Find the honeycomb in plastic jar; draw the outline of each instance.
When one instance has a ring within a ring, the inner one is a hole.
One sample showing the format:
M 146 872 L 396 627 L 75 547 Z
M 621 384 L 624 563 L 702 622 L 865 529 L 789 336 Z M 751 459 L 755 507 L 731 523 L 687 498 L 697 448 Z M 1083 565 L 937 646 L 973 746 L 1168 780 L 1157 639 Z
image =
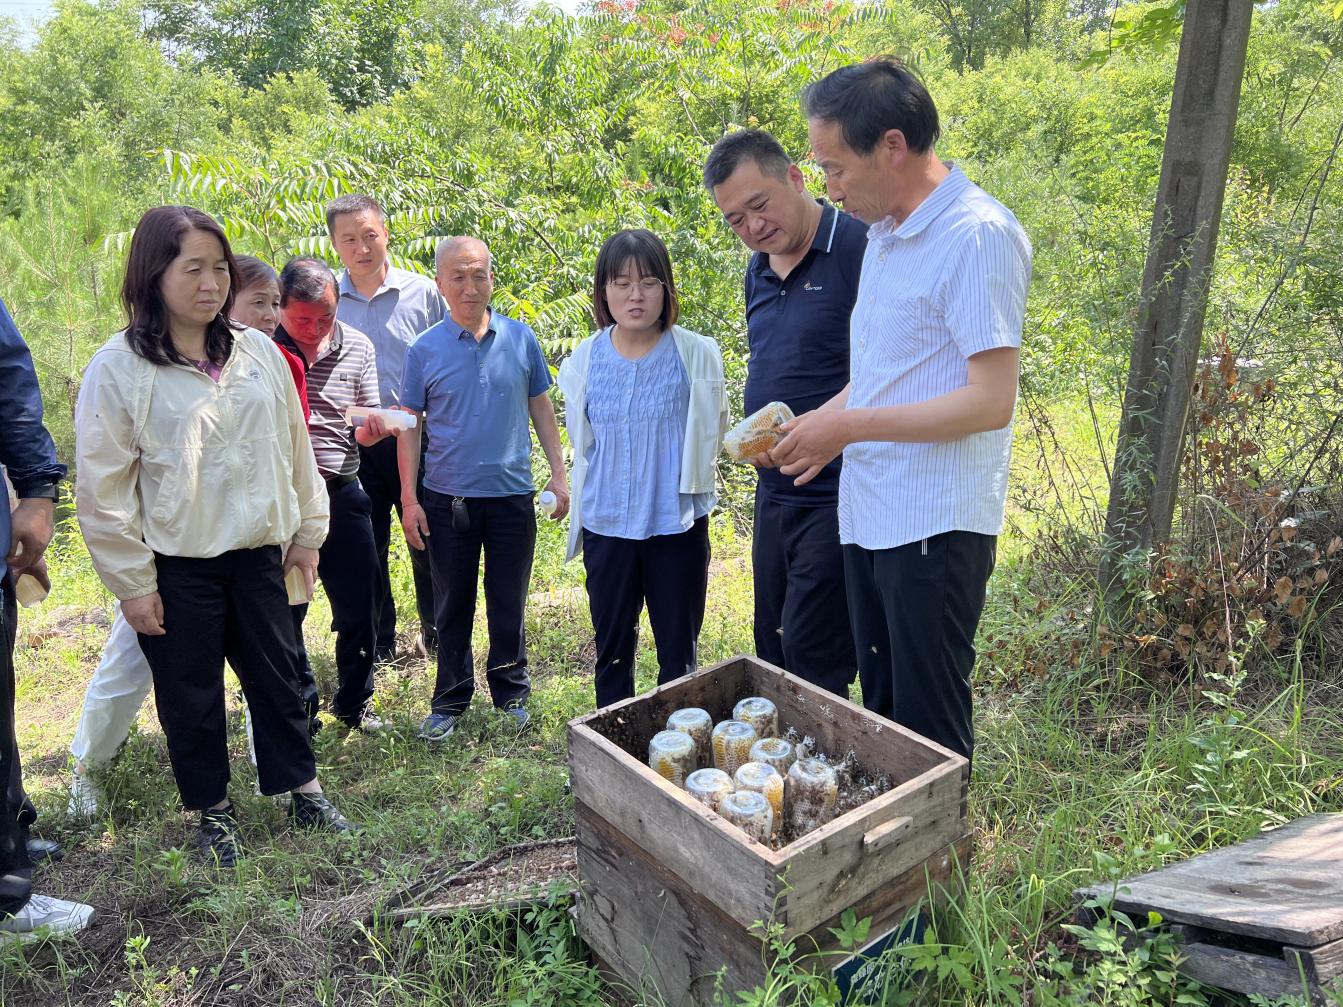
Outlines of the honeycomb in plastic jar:
M 665 779 L 679 787 L 684 787 L 686 778 L 695 770 L 695 747 L 693 739 L 687 734 L 679 731 L 661 731 L 650 740 L 648 765 Z
M 712 719 L 707 711 L 696 707 L 689 707 L 674 711 L 667 719 L 666 730 L 679 731 L 687 734 L 694 740 L 696 747 L 696 766 L 702 768 L 711 764 L 711 746 L 710 737 L 713 725 Z
M 724 449 L 731 459 L 740 462 L 748 462 L 753 458 L 774 448 L 784 436 L 777 428 L 795 418 L 791 409 L 784 402 L 771 402 L 744 419 L 724 435 Z
M 777 708 L 771 700 L 761 697 L 749 697 L 738 701 L 733 710 L 733 719 L 745 722 L 755 728 L 758 738 L 773 738 L 779 735 Z
M 712 732 L 712 745 L 715 767 L 731 775 L 743 764 L 749 760 L 750 747 L 758 740 L 757 732 L 750 724 L 736 720 L 728 720 L 719 723 Z
M 798 760 L 789 768 L 785 783 L 785 802 L 788 809 L 788 823 L 794 836 L 801 836 L 825 824 L 833 817 L 838 795 L 838 780 L 834 769 L 818 757 Z
M 761 762 L 747 762 L 738 769 L 734 777 L 737 789 L 755 791 L 765 796 L 771 806 L 775 829 L 782 827 L 784 811 L 784 778 L 774 767 Z
M 754 791 L 739 790 L 726 795 L 721 802 L 720 812 L 724 818 L 741 829 L 754 840 L 767 845 L 773 830 L 773 813 L 769 801 L 761 794 Z
M 716 812 L 720 812 L 721 800 L 735 789 L 732 778 L 725 772 L 712 768 L 704 768 L 691 773 L 686 780 L 686 789 L 693 798 Z
M 764 763 L 774 767 L 781 776 L 785 775 L 797 757 L 795 747 L 792 742 L 779 738 L 762 738 L 756 742 L 749 753 L 750 761 Z

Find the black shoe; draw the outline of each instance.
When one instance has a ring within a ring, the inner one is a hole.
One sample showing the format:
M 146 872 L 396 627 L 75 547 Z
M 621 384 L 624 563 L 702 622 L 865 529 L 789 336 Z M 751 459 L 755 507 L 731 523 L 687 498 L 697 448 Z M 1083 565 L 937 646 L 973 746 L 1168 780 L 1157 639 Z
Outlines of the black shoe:
M 29 860 L 34 864 L 46 861 L 53 862 L 61 860 L 63 856 L 63 850 L 57 842 L 34 837 L 27 840 L 26 849 Z
M 221 809 L 207 810 L 201 812 L 196 842 L 198 849 L 206 860 L 215 860 L 220 867 L 228 868 L 234 866 L 238 853 L 237 821 L 233 805 L 231 803 Z
M 294 823 L 302 828 L 344 834 L 352 834 L 359 831 L 358 827 L 345 818 L 323 793 L 296 793 L 292 794 L 289 816 Z

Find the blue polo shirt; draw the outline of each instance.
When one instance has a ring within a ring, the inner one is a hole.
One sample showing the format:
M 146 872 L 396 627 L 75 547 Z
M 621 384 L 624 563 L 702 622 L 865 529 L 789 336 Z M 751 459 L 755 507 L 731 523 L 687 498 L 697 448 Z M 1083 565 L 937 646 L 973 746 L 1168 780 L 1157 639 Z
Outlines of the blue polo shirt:
M 749 353 L 744 405 L 747 416 L 772 401 L 783 401 L 798 415 L 816 408 L 841 391 L 849 381 L 849 318 L 856 300 L 868 230 L 861 221 L 822 201 L 822 215 L 810 250 L 783 281 L 769 266 L 769 255 L 757 252 L 751 257 L 744 280 Z M 837 506 L 841 458 L 837 458 L 804 487 L 794 487 L 793 478 L 768 469 L 759 471 L 759 488 L 776 502 L 800 506 Z
M 463 497 L 499 497 L 531 493 L 534 489 L 531 467 L 531 434 L 528 399 L 546 391 L 553 381 L 535 333 L 526 325 L 492 310 L 489 330 L 480 342 L 448 316 L 426 330 L 407 348 L 400 401 L 403 406 L 425 414 L 427 440 L 424 485 L 435 492 Z

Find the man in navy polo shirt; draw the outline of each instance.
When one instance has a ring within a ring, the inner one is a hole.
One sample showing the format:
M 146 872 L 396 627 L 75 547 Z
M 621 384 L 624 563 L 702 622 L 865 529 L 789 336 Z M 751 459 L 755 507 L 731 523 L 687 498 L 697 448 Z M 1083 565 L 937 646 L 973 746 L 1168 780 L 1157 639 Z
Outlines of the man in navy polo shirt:
M 866 227 L 857 220 L 808 194 L 800 171 L 773 136 L 757 129 L 725 135 L 713 148 L 705 166 L 705 183 L 732 229 L 753 252 L 745 277 L 745 294 L 749 355 L 744 407 L 748 415 L 772 401 L 784 401 L 798 416 L 819 406 L 843 389 L 849 379 L 849 317 L 854 305 L 866 242 Z M 758 656 L 845 698 L 858 668 L 849 624 L 837 512 L 841 460 L 836 458 L 808 484 L 797 487 L 762 455 L 756 494 L 753 548 L 755 645 Z
M 400 404 L 420 417 L 420 423 L 399 444 L 403 524 L 410 546 L 428 549 L 435 593 L 435 622 L 438 634 L 437 677 L 430 713 L 417 735 L 430 743 L 448 739 L 471 700 L 475 683 L 471 643 L 482 549 L 485 557 L 484 587 L 489 640 L 486 674 L 495 707 L 509 711 L 522 727 L 530 720 L 524 704 L 530 693 L 524 633 L 524 612 L 536 538 L 529 419 L 545 452 L 552 475 L 546 487 L 558 500 L 554 521 L 568 514 L 569 494 L 555 412 L 547 391 L 553 381 L 535 333 L 527 326 L 490 309 L 493 279 L 489 249 L 476 238 L 454 237 L 440 243 L 436 256 L 437 283 L 449 307 L 449 317 L 425 330 L 407 350 Z M 428 427 L 422 500 L 415 491 L 420 452 L 420 429 Z

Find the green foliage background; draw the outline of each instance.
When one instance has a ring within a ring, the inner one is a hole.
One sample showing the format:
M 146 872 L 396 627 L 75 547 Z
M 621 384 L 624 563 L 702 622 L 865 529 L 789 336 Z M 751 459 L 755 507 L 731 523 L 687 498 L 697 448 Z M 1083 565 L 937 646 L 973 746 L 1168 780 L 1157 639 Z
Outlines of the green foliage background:
M 885 52 L 903 54 L 925 75 L 941 107 L 945 134 L 940 150 L 1016 211 L 1037 247 L 1023 370 L 1027 396 L 1091 395 L 1107 415 L 1117 408 L 1171 91 L 1175 45 L 1114 44 L 1114 12 L 1050 0 L 894 0 L 877 4 L 784 0 L 744 6 L 725 0 L 602 0 L 577 19 L 547 6 L 410 0 L 274 5 L 241 0 L 119 2 L 62 0 L 58 14 L 27 48 L 10 42 L 0 66 L 0 287 L 39 358 L 56 432 L 69 455 L 69 408 L 83 362 L 119 322 L 116 289 L 124 236 L 146 206 L 169 200 L 191 201 L 226 219 L 239 249 L 278 260 L 298 251 L 330 252 L 321 228 L 320 205 L 339 191 L 372 190 L 391 208 L 396 256 L 427 271 L 438 235 L 477 232 L 495 247 L 503 307 L 533 321 L 555 359 L 588 331 L 587 290 L 595 248 L 616 227 L 646 225 L 664 235 L 673 252 L 690 325 L 721 339 L 734 379 L 743 376 L 741 276 L 745 255 L 698 182 L 707 147 L 726 130 L 749 124 L 770 128 L 801 159 L 807 151 L 796 95 L 809 80 L 843 63 Z M 1338 374 L 1340 189 L 1333 162 L 1343 103 L 1335 67 L 1340 49 L 1339 23 L 1316 0 L 1288 0 L 1257 13 L 1238 129 L 1210 324 L 1240 334 L 1246 352 L 1272 352 L 1304 390 L 1318 396 Z

